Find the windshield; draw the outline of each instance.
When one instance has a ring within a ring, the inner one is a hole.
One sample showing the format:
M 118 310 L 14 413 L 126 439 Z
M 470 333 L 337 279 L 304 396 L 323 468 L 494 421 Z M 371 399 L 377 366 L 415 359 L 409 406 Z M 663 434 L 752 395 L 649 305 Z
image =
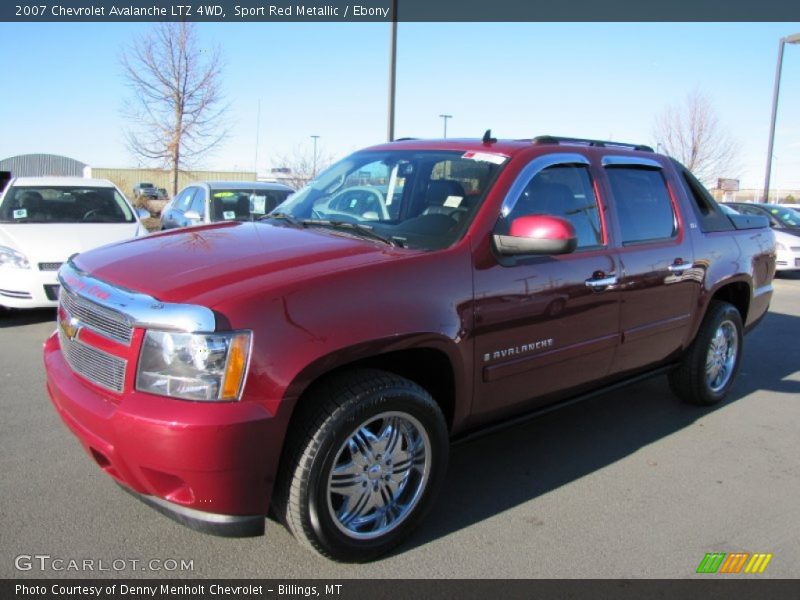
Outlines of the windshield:
M 351 155 L 330 168 L 274 211 L 275 218 L 291 218 L 294 225 L 338 229 L 352 236 L 381 240 L 399 246 L 430 250 L 448 247 L 463 235 L 506 157 L 498 154 L 468 152 L 391 150 L 383 152 L 364 152 Z
M 58 186 L 12 186 L 7 192 L 0 207 L 0 222 L 7 223 L 130 223 L 135 222 L 133 212 L 123 197 L 114 188 L 102 187 Z
M 226 221 L 233 220 L 246 221 L 260 218 L 274 209 L 285 200 L 292 192 L 288 190 L 248 189 L 212 189 L 211 194 L 210 221 Z

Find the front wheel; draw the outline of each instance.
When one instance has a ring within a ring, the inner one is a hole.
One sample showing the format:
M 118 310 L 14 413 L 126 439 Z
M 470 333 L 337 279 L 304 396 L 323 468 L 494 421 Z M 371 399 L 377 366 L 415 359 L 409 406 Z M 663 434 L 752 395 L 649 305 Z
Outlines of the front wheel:
M 743 327 L 740 313 L 734 306 L 726 302 L 713 301 L 694 341 L 684 356 L 678 368 L 670 374 L 669 381 L 674 393 L 686 401 L 701 405 L 712 405 L 722 401 L 732 386 L 740 365 L 743 343 Z
M 335 376 L 317 386 L 300 408 L 290 431 L 290 451 L 276 496 L 276 507 L 290 531 L 303 543 L 322 554 L 338 560 L 360 562 L 371 560 L 389 551 L 413 530 L 431 506 L 444 476 L 448 455 L 447 427 L 440 408 L 426 391 L 413 382 L 393 374 L 375 370 L 359 370 Z

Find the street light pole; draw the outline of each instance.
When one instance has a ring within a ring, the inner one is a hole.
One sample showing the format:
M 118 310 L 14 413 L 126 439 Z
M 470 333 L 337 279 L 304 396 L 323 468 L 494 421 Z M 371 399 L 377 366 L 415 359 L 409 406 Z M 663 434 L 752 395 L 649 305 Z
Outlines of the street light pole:
M 447 120 L 453 117 L 452 115 L 446 114 L 440 114 L 439 117 L 443 118 L 444 126 L 443 136 L 446 140 L 447 136 Z
M 309 136 L 313 139 L 313 160 L 312 175 L 312 179 L 316 178 L 317 164 L 317 141 L 320 136 L 318 135 L 313 135 Z
M 795 44 L 800 42 L 800 33 L 780 38 L 773 93 L 773 97 L 771 117 L 767 157 L 764 191 L 764 201 L 769 204 L 769 193 L 774 142 L 776 120 L 783 58 L 784 47 L 786 43 Z
M 387 138 L 389 142 L 394 141 L 395 119 L 396 72 L 397 23 L 397 6 L 398 0 L 392 0 L 392 20 L 390 34 L 390 44 L 389 67 L 390 71 L 389 78 L 388 119 L 387 130 Z

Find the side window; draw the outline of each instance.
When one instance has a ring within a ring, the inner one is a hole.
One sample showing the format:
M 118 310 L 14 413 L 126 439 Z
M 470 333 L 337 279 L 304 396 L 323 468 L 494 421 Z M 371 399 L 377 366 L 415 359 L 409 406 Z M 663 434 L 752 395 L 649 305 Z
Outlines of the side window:
M 204 215 L 204 201 L 205 195 L 204 191 L 200 188 L 195 188 L 195 192 L 189 210 L 196 211 L 202 218 Z
M 533 177 L 517 200 L 512 210 L 506 217 L 508 224 L 515 218 L 528 215 L 550 215 L 563 218 L 571 223 L 576 231 L 579 249 L 600 246 L 604 241 L 598 205 L 588 168 L 580 165 L 556 165 L 542 170 Z
M 175 208 L 180 211 L 184 212 L 188 210 L 191 203 L 195 188 L 188 188 L 183 191 L 175 202 Z
M 677 223 L 666 183 L 660 170 L 634 167 L 614 167 L 605 169 L 614 195 L 623 244 L 663 240 L 673 238 L 677 232 Z

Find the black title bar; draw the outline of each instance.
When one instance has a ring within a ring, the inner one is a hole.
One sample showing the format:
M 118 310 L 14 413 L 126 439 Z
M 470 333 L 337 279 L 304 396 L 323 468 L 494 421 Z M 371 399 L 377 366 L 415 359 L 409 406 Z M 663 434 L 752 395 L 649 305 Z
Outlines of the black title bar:
M 635 22 L 645 21 L 666 22 L 737 22 L 800 21 L 800 2 L 781 0 L 674 0 L 668 2 L 648 2 L 640 0 L 572 0 L 561 2 L 550 0 L 366 0 L 359 1 L 277 0 L 258 1 L 246 0 L 67 0 L 43 1 L 3 0 L 0 4 L 0 22 L 150 22 L 163 21 L 234 22 L 390 22 L 395 19 L 402 22 Z

